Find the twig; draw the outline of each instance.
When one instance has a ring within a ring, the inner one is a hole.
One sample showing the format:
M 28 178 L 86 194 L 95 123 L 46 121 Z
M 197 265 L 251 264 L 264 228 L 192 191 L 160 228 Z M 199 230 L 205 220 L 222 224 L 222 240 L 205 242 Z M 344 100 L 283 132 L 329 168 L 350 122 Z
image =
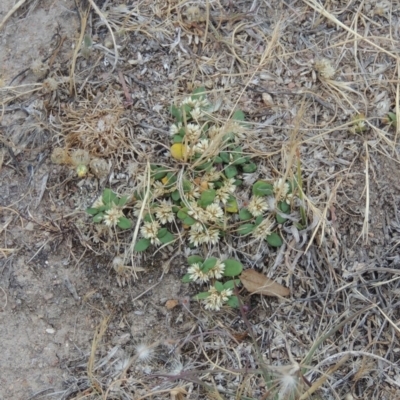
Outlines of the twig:
M 0 30 L 1 30 L 3 26 L 12 15 L 27 1 L 25 0 L 21 0 L 16 4 L 15 4 L 13 8 L 9 11 L 0 24 Z

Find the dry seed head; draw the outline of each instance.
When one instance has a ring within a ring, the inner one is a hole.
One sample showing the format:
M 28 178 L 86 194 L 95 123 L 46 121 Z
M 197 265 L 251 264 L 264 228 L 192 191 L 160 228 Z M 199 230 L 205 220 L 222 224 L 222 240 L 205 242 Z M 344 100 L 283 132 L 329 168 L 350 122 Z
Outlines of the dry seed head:
M 42 91 L 45 93 L 50 93 L 58 89 L 58 82 L 53 78 L 48 78 L 43 82 L 42 87 Z
M 90 157 L 89 153 L 85 150 L 79 149 L 77 149 L 72 152 L 71 157 L 71 164 L 77 167 L 80 166 L 86 166 L 88 165 L 90 161 Z
M 51 155 L 51 161 L 55 164 L 66 164 L 70 163 L 70 160 L 69 155 L 66 149 L 56 147 L 58 148 L 54 148 Z
M 141 343 L 135 346 L 135 347 L 137 359 L 145 363 L 149 362 L 154 356 L 154 349 L 150 346 L 144 343 Z
M 187 8 L 184 13 L 185 16 L 189 22 L 204 22 L 205 20 L 205 16 L 198 6 L 191 6 Z
M 47 73 L 49 68 L 48 64 L 43 63 L 40 59 L 36 59 L 38 60 L 33 61 L 30 68 L 33 74 L 39 79 L 41 79 L 45 77 Z
M 76 172 L 79 178 L 82 178 L 86 176 L 88 172 L 88 168 L 87 165 L 85 165 L 81 164 L 76 167 Z
M 109 166 L 107 162 L 103 159 L 97 158 L 93 158 L 90 162 L 89 166 L 92 173 L 98 178 L 103 178 L 107 176 L 109 172 Z
M 315 62 L 315 68 L 319 74 L 319 76 L 325 79 L 332 79 L 336 73 L 335 69 L 332 65 L 331 61 L 325 58 L 324 58 Z

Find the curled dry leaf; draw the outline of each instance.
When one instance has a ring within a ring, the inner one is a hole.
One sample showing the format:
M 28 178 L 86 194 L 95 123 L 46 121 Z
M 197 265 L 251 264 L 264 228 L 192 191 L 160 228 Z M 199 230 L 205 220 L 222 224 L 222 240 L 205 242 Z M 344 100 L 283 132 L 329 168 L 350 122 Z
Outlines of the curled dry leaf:
M 179 304 L 179 301 L 175 299 L 171 299 L 166 302 L 165 307 L 169 310 L 173 309 L 174 308 Z
M 240 274 L 240 279 L 244 287 L 252 294 L 261 294 L 267 296 L 272 296 L 276 297 L 287 296 L 290 294 L 289 289 L 275 282 L 269 278 L 262 274 L 252 269 L 247 269 Z

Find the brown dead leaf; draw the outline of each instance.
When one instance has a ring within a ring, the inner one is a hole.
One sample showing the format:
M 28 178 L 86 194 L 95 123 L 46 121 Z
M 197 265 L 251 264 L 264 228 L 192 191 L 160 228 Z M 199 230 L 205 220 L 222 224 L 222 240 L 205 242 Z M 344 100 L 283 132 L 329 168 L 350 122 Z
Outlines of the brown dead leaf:
M 241 282 L 248 292 L 252 294 L 261 294 L 267 296 L 279 297 L 286 296 L 290 295 L 289 289 L 275 282 L 269 278 L 262 274 L 252 269 L 248 269 L 243 271 L 240 277 Z
M 179 301 L 175 299 L 171 299 L 166 302 L 165 307 L 169 310 L 173 309 L 174 308 L 179 304 Z

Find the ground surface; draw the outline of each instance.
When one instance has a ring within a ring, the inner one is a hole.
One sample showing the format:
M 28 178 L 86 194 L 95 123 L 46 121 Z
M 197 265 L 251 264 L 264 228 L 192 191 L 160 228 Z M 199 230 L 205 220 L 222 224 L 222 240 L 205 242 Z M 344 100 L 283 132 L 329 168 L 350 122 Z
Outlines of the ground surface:
M 153 398 L 400 399 L 400 324 L 398 279 L 400 272 L 400 217 L 399 130 L 383 121 L 389 111 L 399 114 L 399 73 L 396 57 L 399 37 L 400 11 L 397 2 L 331 2 L 324 11 L 314 1 L 264 2 L 199 2 L 200 10 L 188 2 L 160 1 L 96 2 L 108 22 L 108 28 L 93 9 L 84 17 L 92 2 L 65 0 L 30 1 L 16 11 L 0 30 L 0 92 L 3 111 L 0 118 L 1 157 L 0 184 L 0 399 L 140 399 L 153 394 Z M 242 295 L 250 310 L 247 316 L 233 308 L 214 313 L 189 300 L 195 289 L 181 282 L 187 251 L 182 243 L 142 255 L 128 253 L 133 233 L 108 233 L 94 226 L 84 211 L 107 186 L 119 193 L 132 194 L 148 161 L 168 164 L 170 115 L 167 108 L 200 86 L 205 86 L 223 121 L 236 108 L 243 110 L 252 124 L 245 147 L 259 165 L 255 178 L 271 179 L 297 169 L 292 161 L 295 148 L 300 152 L 310 228 L 299 234 L 286 228 L 286 245 L 279 250 L 246 247 L 243 251 L 221 243 L 217 254 L 233 255 L 291 289 L 290 300 Z M 92 173 L 80 180 L 71 165 L 57 165 L 51 157 L 54 148 L 66 146 L 69 151 L 83 148 L 107 161 L 111 173 L 99 179 Z M 351 118 L 360 113 L 366 114 L 366 127 L 356 132 Z M 129 254 L 129 268 L 118 270 L 114 258 Z M 0 21 L 16 2 L 4 0 L 0 4 Z M 272 384 L 255 371 L 267 364 Z M 115 49 L 109 27 L 114 32 L 119 55 L 114 69 Z M 71 87 L 70 68 L 76 55 L 74 83 Z M 310 385 L 304 385 L 297 363 L 301 365 Z M 85 24 L 85 41 L 79 41 L 82 20 Z M 99 127 L 117 115 L 106 132 Z M 176 307 L 165 306 L 169 300 L 177 301 Z M 58 87 L 48 89 L 52 78 Z

